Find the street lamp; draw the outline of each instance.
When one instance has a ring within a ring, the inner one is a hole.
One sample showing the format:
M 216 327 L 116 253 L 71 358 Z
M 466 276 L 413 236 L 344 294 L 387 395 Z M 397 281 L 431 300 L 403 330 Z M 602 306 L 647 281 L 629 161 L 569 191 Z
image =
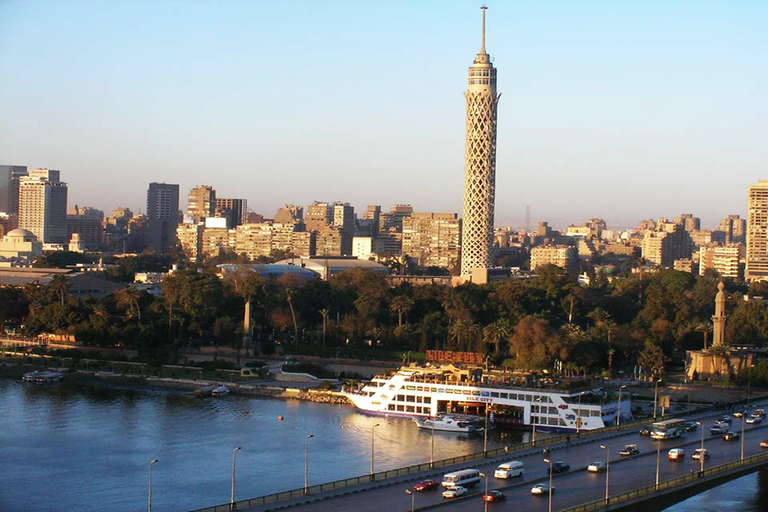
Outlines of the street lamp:
M 701 431 L 701 441 L 700 462 L 700 472 L 703 473 L 704 467 L 704 428 L 702 422 L 696 422 L 696 424 L 700 427 Z
M 749 406 L 750 394 L 751 378 L 752 370 L 754 369 L 755 365 L 753 364 L 747 369 L 748 379 L 747 393 L 746 400 L 746 408 L 750 407 Z
M 374 432 L 376 427 L 380 426 L 381 425 L 377 423 L 372 426 L 371 431 L 371 466 L 370 470 L 371 480 L 374 480 L 374 445 Z
M 237 447 L 233 449 L 232 467 L 231 484 L 231 492 L 230 507 L 230 511 L 235 509 L 234 501 L 235 491 L 235 482 L 236 460 L 236 453 L 241 450 L 241 447 Z
M 658 489 L 659 481 L 659 477 L 660 457 L 660 453 L 661 439 L 657 440 L 657 452 L 656 469 L 655 488 Z
M 626 385 L 622 385 L 619 389 L 618 402 L 617 422 L 617 426 L 621 426 L 621 414 L 622 406 L 621 408 L 622 403 L 621 399 L 622 395 L 622 390 L 626 388 L 627 387 Z
M 488 508 L 488 502 L 486 498 L 488 494 L 488 479 L 487 474 L 483 473 L 479 473 L 480 476 L 485 478 L 485 493 L 483 501 L 484 501 L 484 512 L 487 512 Z
M 544 462 L 549 464 L 549 472 L 548 507 L 548 512 L 552 512 L 552 485 L 553 471 L 552 469 L 553 463 L 551 459 L 544 459 Z
M 148 508 L 148 512 L 152 512 L 152 466 L 160 460 L 154 459 L 149 462 L 148 469 Z
M 431 451 L 430 464 L 430 468 L 434 468 L 434 459 L 435 437 L 435 431 L 434 418 L 431 423 Z
M 745 424 L 746 414 L 747 413 L 743 414 L 741 420 L 742 420 L 741 439 L 741 448 L 740 459 L 743 464 L 744 456 L 744 438 Z
M 309 439 L 315 436 L 311 434 L 306 436 L 305 440 L 304 473 L 304 495 L 308 494 L 308 453 Z
M 405 493 L 411 496 L 411 512 L 415 512 L 415 493 L 412 491 L 406 488 Z
M 654 399 L 654 420 L 656 420 L 657 416 L 657 407 L 658 389 L 658 385 L 661 381 L 661 379 L 659 379 L 655 382 Z
M 487 405 L 486 404 L 485 413 L 485 417 L 484 438 L 484 446 L 483 453 L 484 451 L 484 456 L 487 456 L 487 447 L 488 425 L 488 414 L 489 410 Z
M 610 448 L 604 445 L 599 446 L 606 451 L 606 467 L 605 490 L 605 498 L 606 506 L 609 502 L 609 484 L 610 464 L 610 460 L 609 456 L 610 452 Z

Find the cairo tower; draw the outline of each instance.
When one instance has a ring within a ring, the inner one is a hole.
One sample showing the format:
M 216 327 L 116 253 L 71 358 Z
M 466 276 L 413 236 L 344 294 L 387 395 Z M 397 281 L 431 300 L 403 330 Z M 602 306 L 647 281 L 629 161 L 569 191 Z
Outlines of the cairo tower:
M 497 73 L 485 48 L 485 15 L 486 7 L 482 7 L 482 43 L 481 48 L 468 72 L 468 89 L 465 95 L 467 107 L 466 117 L 464 194 L 461 249 L 461 274 L 470 274 L 474 268 L 489 268 L 491 264 L 494 220 L 496 153 L 497 109 L 499 96 L 496 91 Z

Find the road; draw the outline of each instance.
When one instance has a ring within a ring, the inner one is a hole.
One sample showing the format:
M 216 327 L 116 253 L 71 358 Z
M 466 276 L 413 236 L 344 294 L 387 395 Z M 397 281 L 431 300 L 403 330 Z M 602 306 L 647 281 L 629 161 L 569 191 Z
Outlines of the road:
M 550 452 L 552 461 L 563 461 L 571 464 L 571 472 L 554 475 L 553 511 L 605 498 L 605 473 L 588 473 L 585 466 L 595 461 L 606 461 L 606 452 L 600 445 L 608 446 L 610 453 L 610 494 L 614 495 L 656 483 L 657 447 L 660 447 L 659 468 L 660 481 L 682 476 L 700 468 L 700 463 L 691 459 L 690 455 L 701 444 L 701 430 L 696 430 L 673 440 L 655 441 L 636 432 L 593 437 L 584 440 L 573 437 L 572 447 L 556 446 Z M 548 507 L 548 497 L 531 495 L 529 490 L 534 484 L 548 481 L 547 466 L 539 450 L 522 455 L 510 455 L 507 460 L 522 460 L 525 464 L 525 474 L 521 477 L 508 480 L 495 479 L 492 472 L 502 460 L 496 459 L 491 463 L 467 465 L 488 475 L 488 489 L 501 489 L 507 496 L 507 502 L 488 503 L 488 510 L 497 511 L 524 510 L 546 512 Z M 439 480 L 446 471 L 439 470 L 407 482 L 396 483 L 335 498 L 291 507 L 303 511 L 326 511 L 331 508 L 336 512 L 354 511 L 359 512 L 387 510 L 411 510 L 411 497 L 404 492 L 421 479 L 428 478 Z M 740 459 L 741 441 L 725 441 L 719 436 L 709 436 L 709 428 L 722 413 L 709 413 L 693 415 L 688 419 L 703 421 L 705 447 L 711 452 L 711 457 L 705 463 L 705 468 Z M 485 485 L 484 481 L 471 490 L 468 499 L 444 500 L 439 491 L 416 492 L 415 508 L 438 504 L 440 510 L 483 511 L 485 506 L 481 498 Z M 761 452 L 760 441 L 768 436 L 768 418 L 763 424 L 745 426 L 744 457 Z M 621 458 L 619 452 L 625 444 L 637 444 L 641 454 L 631 458 Z M 667 460 L 667 452 L 674 447 L 683 447 L 687 453 L 685 459 L 680 461 Z M 733 430 L 741 430 L 741 419 L 734 418 Z M 755 403 L 752 408 L 766 405 Z

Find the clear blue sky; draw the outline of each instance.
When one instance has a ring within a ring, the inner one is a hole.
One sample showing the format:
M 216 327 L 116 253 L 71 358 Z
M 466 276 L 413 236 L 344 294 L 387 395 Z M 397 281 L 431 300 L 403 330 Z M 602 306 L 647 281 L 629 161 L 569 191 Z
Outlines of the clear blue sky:
M 149 181 L 180 183 L 183 196 L 194 184 L 212 184 L 221 197 L 246 197 L 252 210 L 271 216 L 282 203 L 307 204 L 314 200 L 349 200 L 359 212 L 368 204 L 411 203 L 417 211 L 461 212 L 466 72 L 480 46 L 480 2 L 472 1 L 166 1 L 0 1 L 0 162 L 59 169 L 70 186 L 70 202 L 109 210 L 121 204 L 143 210 Z M 634 225 L 639 219 L 694 212 L 710 227 L 726 214 L 745 214 L 747 186 L 768 177 L 768 2 L 763 0 L 697 1 L 528 1 L 488 1 L 487 48 L 498 68 L 500 93 L 497 170 L 497 224 L 522 225 L 527 204 L 533 219 L 563 225 L 600 215 L 611 225 Z

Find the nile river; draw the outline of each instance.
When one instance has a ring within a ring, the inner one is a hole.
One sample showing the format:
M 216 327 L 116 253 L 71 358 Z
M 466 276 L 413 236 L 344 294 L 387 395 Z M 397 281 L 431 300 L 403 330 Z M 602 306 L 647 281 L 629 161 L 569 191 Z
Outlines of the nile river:
M 242 446 L 237 455 L 236 500 L 303 487 L 305 437 L 310 434 L 309 455 L 309 480 L 311 484 L 366 474 L 370 471 L 371 431 L 375 423 L 375 471 L 430 461 L 430 433 L 417 429 L 410 420 L 370 416 L 356 412 L 353 407 L 237 396 L 199 399 L 188 393 L 127 390 L 85 387 L 71 388 L 61 384 L 40 387 L 0 378 L 0 512 L 85 510 L 111 512 L 147 510 L 147 462 L 160 459 L 153 467 L 153 510 L 158 511 L 180 511 L 229 502 L 233 447 Z M 435 459 L 482 451 L 483 437 L 436 433 Z M 523 433 L 490 431 L 489 449 L 522 440 Z
M 158 511 L 180 511 L 229 502 L 233 447 L 242 446 L 237 455 L 236 500 L 303 487 L 305 437 L 312 433 L 309 446 L 309 484 L 366 474 L 370 471 L 371 431 L 375 423 L 375 467 L 377 471 L 429 461 L 430 455 L 430 433 L 418 430 L 410 420 L 368 416 L 345 406 L 233 396 L 216 399 L 198 399 L 187 393 L 82 387 L 71 388 L 61 384 L 40 387 L 0 378 L 0 512 L 89 510 L 109 512 L 140 511 L 147 508 L 147 465 L 152 458 L 161 460 L 153 468 L 153 510 Z M 768 510 L 768 473 L 754 474 L 710 491 L 671 508 L 670 512 L 721 512 L 725 510 L 760 512 Z M 483 437 L 437 433 L 434 458 L 438 459 L 482 451 Z M 496 431 L 489 435 L 489 449 L 517 442 L 528 434 Z

